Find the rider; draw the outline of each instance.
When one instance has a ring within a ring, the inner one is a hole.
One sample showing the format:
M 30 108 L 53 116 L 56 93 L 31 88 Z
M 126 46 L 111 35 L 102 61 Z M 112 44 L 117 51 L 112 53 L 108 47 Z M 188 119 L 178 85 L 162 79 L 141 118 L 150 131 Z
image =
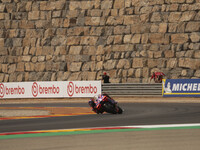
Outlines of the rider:
M 89 102 L 88 101 L 89 105 L 93 108 L 93 111 L 99 114 L 100 113 L 104 113 L 101 111 L 102 101 L 102 100 L 104 96 L 100 94 L 97 96 L 93 96 L 95 97 L 91 98 Z
M 113 101 L 111 97 L 107 94 L 100 94 L 97 96 L 93 96 L 95 97 L 91 98 L 89 102 L 88 101 L 89 105 L 94 109 L 92 110 L 98 114 L 101 113 L 105 112 L 104 111 L 104 110 L 101 109 L 103 104 L 107 101 L 111 101 L 110 102 L 115 104 L 115 107 L 116 105 L 117 107 L 116 102 Z

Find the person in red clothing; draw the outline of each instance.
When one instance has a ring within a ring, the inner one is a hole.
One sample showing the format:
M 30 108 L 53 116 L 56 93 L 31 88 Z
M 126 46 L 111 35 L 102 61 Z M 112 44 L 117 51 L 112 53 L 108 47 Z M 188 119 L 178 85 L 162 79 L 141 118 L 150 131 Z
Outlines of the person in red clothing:
M 162 80 L 165 75 L 163 72 L 153 72 L 153 75 L 151 76 L 151 80 L 154 79 L 155 83 L 162 83 Z

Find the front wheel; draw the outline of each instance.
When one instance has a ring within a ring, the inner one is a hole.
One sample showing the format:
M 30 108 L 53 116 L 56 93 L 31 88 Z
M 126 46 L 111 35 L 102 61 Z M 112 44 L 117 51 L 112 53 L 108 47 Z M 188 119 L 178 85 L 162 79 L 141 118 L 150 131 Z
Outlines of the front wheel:
M 118 106 L 117 105 L 118 109 L 117 113 L 119 114 L 122 114 L 123 112 L 123 110 Z
M 108 113 L 117 114 L 117 111 L 114 105 L 108 102 L 106 104 L 105 102 L 103 109 Z
M 119 106 L 111 104 L 112 103 L 105 103 L 104 106 L 104 110 L 109 113 L 116 114 L 122 114 L 123 112 L 123 111 Z

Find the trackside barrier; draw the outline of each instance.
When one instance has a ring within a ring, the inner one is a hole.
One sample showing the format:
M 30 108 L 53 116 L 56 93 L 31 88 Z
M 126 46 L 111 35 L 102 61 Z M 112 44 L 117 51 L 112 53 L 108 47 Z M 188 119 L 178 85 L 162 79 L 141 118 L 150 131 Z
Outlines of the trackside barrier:
M 0 83 L 0 99 L 13 98 L 55 98 L 74 97 L 92 97 L 95 95 L 101 94 L 101 81 L 52 81 L 48 81 L 46 82 L 18 82 L 4 83 Z
M 162 96 L 162 84 L 160 83 L 153 84 L 135 83 L 106 83 L 102 84 L 102 93 L 107 93 L 108 95 L 115 96 L 159 96 L 157 97 Z

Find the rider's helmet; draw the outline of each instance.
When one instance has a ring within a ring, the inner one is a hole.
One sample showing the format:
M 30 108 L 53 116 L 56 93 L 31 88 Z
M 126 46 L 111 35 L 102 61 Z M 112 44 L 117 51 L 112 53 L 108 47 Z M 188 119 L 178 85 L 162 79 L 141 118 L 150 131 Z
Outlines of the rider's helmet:
M 98 95 L 95 95 L 93 98 L 94 102 L 95 101 L 98 99 Z

